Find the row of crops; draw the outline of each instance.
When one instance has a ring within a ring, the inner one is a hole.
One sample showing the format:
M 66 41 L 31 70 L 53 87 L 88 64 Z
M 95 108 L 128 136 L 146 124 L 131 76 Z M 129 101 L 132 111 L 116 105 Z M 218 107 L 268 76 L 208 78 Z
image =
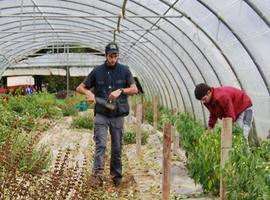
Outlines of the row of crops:
M 93 125 L 93 121 L 92 117 L 86 116 L 78 116 L 78 111 L 75 106 L 83 97 L 77 96 L 63 100 L 57 100 L 54 95 L 43 93 L 30 96 L 4 96 L 0 98 L 0 194 L 4 194 L 11 199 L 17 195 L 22 195 L 27 192 L 28 187 L 26 183 L 32 181 L 39 182 L 32 179 L 41 175 L 50 164 L 50 150 L 45 146 L 37 148 L 36 145 L 40 138 L 41 133 L 57 120 L 63 116 L 74 115 L 74 120 L 73 127 L 92 129 Z M 227 195 L 228 199 L 243 199 L 247 200 L 262 199 L 269 199 L 270 195 L 270 140 L 262 141 L 260 147 L 249 149 L 246 144 L 242 131 L 239 127 L 233 126 L 233 148 L 230 154 L 230 160 L 224 169 L 220 170 L 220 129 L 218 126 L 211 135 L 203 135 L 205 129 L 203 125 L 195 121 L 187 114 L 172 114 L 172 112 L 162 107 L 159 107 L 159 116 L 158 127 L 162 130 L 163 123 L 168 122 L 176 126 L 180 134 L 180 145 L 187 151 L 187 167 L 191 176 L 196 182 L 201 184 L 205 192 L 218 195 L 219 189 L 219 177 L 222 172 L 227 188 Z M 146 101 L 144 107 L 144 122 L 153 124 L 153 105 Z M 135 143 L 135 130 L 125 133 L 125 143 Z M 50 191 L 54 186 L 49 181 L 46 187 L 44 183 L 40 182 L 40 191 Z M 144 144 L 147 140 L 147 136 L 142 138 Z
M 48 168 L 51 164 L 51 150 L 46 145 L 37 145 L 41 138 L 42 133 L 64 116 L 71 115 L 78 115 L 78 110 L 76 110 L 74 105 L 80 101 L 82 97 L 77 96 L 63 100 L 56 99 L 54 95 L 46 93 L 41 93 L 30 96 L 12 95 L 5 95 L 0 97 L 0 199 L 16 199 L 22 197 L 27 197 L 31 196 L 37 198 L 48 199 L 52 197 L 57 197 L 56 192 L 62 187 L 61 183 L 73 184 L 72 181 L 66 182 L 60 182 L 71 177 L 65 172 L 69 153 L 69 150 L 64 150 L 58 154 L 59 159 L 52 174 L 44 178 L 48 172 Z M 76 116 L 72 127 L 80 127 L 85 125 L 85 121 L 89 121 L 89 116 L 82 117 Z M 62 196 L 70 190 L 70 186 L 66 185 L 66 189 L 57 195 Z M 91 125 L 91 123 L 87 123 L 88 129 Z
M 258 200 L 260 199 L 265 200 L 270 199 L 270 140 L 260 141 L 260 147 L 255 147 L 255 143 L 253 138 L 250 139 L 251 148 L 248 148 L 241 128 L 235 125 L 233 127 L 233 147 L 230 153 L 230 159 L 223 170 L 220 166 L 220 139 L 221 127 L 216 127 L 212 134 L 204 135 L 205 127 L 199 122 L 193 120 L 190 114 L 175 113 L 160 106 L 158 109 L 159 114 L 158 127 L 161 131 L 164 121 L 175 125 L 179 133 L 181 147 L 186 151 L 187 161 L 187 166 L 190 176 L 194 179 L 196 183 L 200 183 L 206 193 L 210 193 L 217 196 L 219 195 L 220 181 L 220 176 L 222 172 L 225 182 L 227 192 L 226 194 L 228 199 L 235 200 Z M 144 109 L 144 120 L 153 125 L 153 105 L 149 102 L 145 102 Z M 140 102 L 138 99 L 134 101 Z

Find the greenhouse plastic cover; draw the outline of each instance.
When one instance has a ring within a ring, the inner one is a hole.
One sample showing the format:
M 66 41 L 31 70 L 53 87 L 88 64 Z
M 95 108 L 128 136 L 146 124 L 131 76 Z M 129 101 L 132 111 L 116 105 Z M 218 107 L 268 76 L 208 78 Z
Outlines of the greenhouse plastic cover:
M 99 52 L 104 53 L 104 47 L 109 41 L 116 41 L 120 47 L 120 61 L 129 66 L 136 75 L 143 86 L 148 100 L 157 94 L 161 104 L 171 109 L 176 108 L 180 111 L 190 112 L 195 118 L 207 122 L 208 112 L 194 96 L 194 89 L 196 84 L 203 82 L 215 87 L 222 85 L 228 85 L 244 89 L 252 99 L 255 113 L 255 122 L 258 134 L 263 138 L 268 137 L 270 126 L 270 99 L 269 95 L 270 87 L 270 0 L 264 0 L 140 0 L 32 0 L 0 0 L 0 75 L 21 74 L 27 73 L 38 74 L 65 74 L 61 61 L 55 55 L 33 59 L 28 56 L 50 46 L 56 48 L 61 45 L 75 45 L 92 48 Z M 76 60 L 76 55 L 71 55 L 67 53 L 61 57 L 67 58 L 63 62 L 70 67 L 71 75 L 87 75 L 93 67 L 104 61 L 104 56 L 95 56 L 84 60 L 89 64 L 82 64 L 83 60 Z

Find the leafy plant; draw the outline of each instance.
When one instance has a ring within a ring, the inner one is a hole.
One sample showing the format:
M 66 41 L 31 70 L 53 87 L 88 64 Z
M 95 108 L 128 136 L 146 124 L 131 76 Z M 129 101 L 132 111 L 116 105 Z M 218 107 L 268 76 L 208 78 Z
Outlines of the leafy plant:
M 77 116 L 78 115 L 78 111 L 74 106 L 64 105 L 63 104 L 62 109 L 63 116 Z
M 208 136 L 203 135 L 199 137 L 196 141 L 196 145 L 193 146 L 194 150 L 188 154 L 188 167 L 190 175 L 194 179 L 196 183 L 200 183 L 206 192 L 211 192 L 217 195 L 219 191 L 220 175 L 220 132 L 216 131 Z
M 91 129 L 92 129 L 94 124 L 93 117 L 92 115 L 87 115 L 83 116 L 79 116 L 74 118 L 72 125 L 73 128 Z
M 124 143 L 127 144 L 135 144 L 136 142 L 136 131 L 132 130 L 128 130 L 130 131 L 126 131 L 124 134 Z M 147 132 L 143 131 L 142 130 L 141 144 L 144 145 L 147 143 L 149 136 L 149 134 Z
M 270 186 L 269 181 L 270 175 L 269 163 L 266 162 L 270 153 L 266 154 L 267 146 L 263 146 L 269 142 L 265 142 L 264 145 L 252 153 L 251 153 L 246 144 L 244 137 L 241 135 L 234 135 L 233 143 L 234 143 L 232 151 L 230 153 L 230 160 L 227 164 L 223 172 L 225 178 L 227 193 L 227 198 L 233 200 L 241 199 L 245 200 L 262 199 L 269 199 L 270 195 Z

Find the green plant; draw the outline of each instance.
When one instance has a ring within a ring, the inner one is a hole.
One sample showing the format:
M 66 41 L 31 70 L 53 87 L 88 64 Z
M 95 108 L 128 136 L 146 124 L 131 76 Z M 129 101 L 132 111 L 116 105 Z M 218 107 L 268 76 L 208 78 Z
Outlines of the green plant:
M 65 104 L 65 105 L 62 106 L 62 110 L 63 116 L 77 116 L 78 114 L 78 110 L 74 107 L 76 106 L 70 106 Z
M 144 114 L 143 112 L 144 116 L 144 120 L 150 124 L 153 125 L 153 104 L 151 102 L 147 101 L 144 103 Z
M 73 128 L 79 128 L 88 129 L 92 129 L 93 127 L 94 122 L 93 120 L 93 116 L 91 115 L 86 115 L 84 116 L 79 116 L 74 118 L 72 125 Z
M 194 147 L 196 146 L 199 139 L 205 129 L 203 125 L 202 124 L 198 122 L 193 120 L 190 114 L 186 113 L 187 114 L 181 113 L 176 116 L 176 127 L 179 133 L 180 143 L 182 147 L 186 150 L 188 154 L 193 151 L 194 151 Z
M 188 154 L 188 167 L 190 175 L 194 179 L 196 183 L 200 183 L 206 192 L 211 192 L 217 195 L 219 191 L 220 175 L 220 132 L 219 130 L 216 131 L 208 136 L 203 135 L 199 136 L 194 147 L 193 151 Z
M 126 131 L 124 134 L 124 144 L 135 144 L 136 142 L 136 131 L 132 130 L 128 130 L 130 131 Z M 147 132 L 143 131 L 142 130 L 141 144 L 144 145 L 147 143 L 149 136 L 149 134 Z
M 265 200 L 270 198 L 270 175 L 269 162 L 267 162 L 270 153 L 265 151 L 269 150 L 267 146 L 270 144 L 270 142 L 266 142 L 259 148 L 252 153 L 251 153 L 246 144 L 245 138 L 241 135 L 234 135 L 233 148 L 230 153 L 230 160 L 227 164 L 223 172 L 225 179 L 227 193 L 226 194 L 228 199 L 233 200 L 241 199 L 246 200 L 260 199 Z

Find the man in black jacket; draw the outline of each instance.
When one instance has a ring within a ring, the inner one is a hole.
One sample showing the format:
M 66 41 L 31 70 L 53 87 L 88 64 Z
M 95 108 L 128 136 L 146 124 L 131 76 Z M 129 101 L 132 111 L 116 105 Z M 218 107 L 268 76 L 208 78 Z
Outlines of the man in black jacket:
M 110 43 L 106 46 L 105 51 L 106 61 L 101 65 L 93 69 L 86 79 L 77 87 L 77 92 L 85 95 L 90 102 L 95 102 L 94 112 L 95 114 L 95 126 L 94 130 L 95 152 L 92 181 L 92 184 L 102 186 L 103 180 L 104 163 L 107 138 L 107 130 L 109 129 L 111 137 L 111 153 L 110 172 L 113 177 L 113 182 L 115 186 L 119 186 L 122 179 L 122 165 L 121 156 L 123 136 L 123 128 L 124 116 L 128 115 L 129 111 L 128 99 L 128 95 L 132 95 L 138 92 L 134 79 L 128 67 L 119 63 L 118 64 L 119 53 L 119 49 L 116 43 Z M 116 106 L 110 107 L 104 106 L 100 101 L 104 102 L 104 101 Z

